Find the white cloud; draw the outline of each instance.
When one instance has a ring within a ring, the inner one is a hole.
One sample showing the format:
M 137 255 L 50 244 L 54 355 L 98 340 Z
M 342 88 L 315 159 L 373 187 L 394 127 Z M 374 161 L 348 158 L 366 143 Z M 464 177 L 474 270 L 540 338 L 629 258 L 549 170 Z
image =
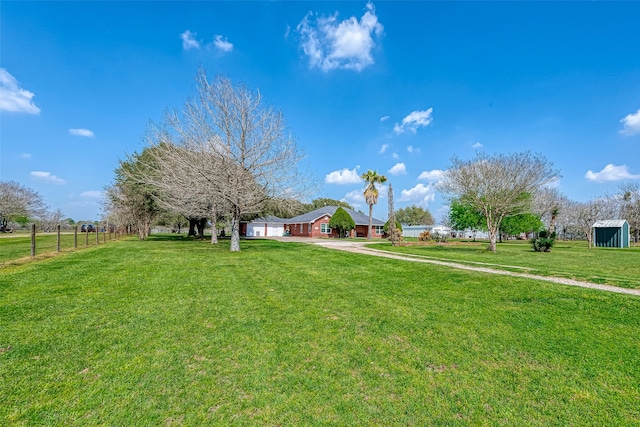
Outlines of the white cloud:
M 400 175 L 406 175 L 406 165 L 403 163 L 396 163 L 395 165 L 388 170 L 388 173 L 395 176 Z
M 233 50 L 233 44 L 231 43 L 225 38 L 224 39 L 222 35 L 216 35 L 214 39 L 214 45 L 217 49 L 222 51 L 225 52 L 229 52 Z
M 65 180 L 53 175 L 49 172 L 41 171 L 33 171 L 29 173 L 33 178 L 39 181 L 52 184 L 59 185 L 65 184 Z
M 420 149 L 420 148 L 409 145 L 408 147 L 407 145 L 407 151 L 410 153 L 414 153 L 419 154 L 421 150 Z
M 341 170 L 334 171 L 330 173 L 325 176 L 325 182 L 329 184 L 336 184 L 340 185 L 360 183 L 363 182 L 358 173 L 359 166 L 357 166 L 352 170 L 345 168 Z
M 363 191 L 359 190 L 353 190 L 345 195 L 341 200 L 346 202 L 353 206 L 355 208 L 361 207 L 365 204 L 365 200 L 364 198 Z
M 391 117 L 387 115 L 385 116 L 384 116 L 380 118 L 380 122 L 383 122 L 389 119 Z
M 181 34 L 180 37 L 182 40 L 182 45 L 184 50 L 196 49 L 200 49 L 200 43 L 199 41 L 195 39 L 196 33 L 193 33 L 189 30 L 187 30 Z
M 472 147 L 475 149 L 482 148 L 483 146 L 484 145 L 479 142 L 477 142 L 472 145 Z
M 69 132 L 71 135 L 85 137 L 94 137 L 94 133 L 90 130 L 86 129 L 78 128 L 76 129 L 69 129 Z
M 620 132 L 621 134 L 630 135 L 640 134 L 640 108 L 635 113 L 631 113 L 619 121 L 623 123 L 624 127 Z
M 375 46 L 374 37 L 380 37 L 383 32 L 383 27 L 378 21 L 373 4 L 369 2 L 366 6 L 366 11 L 359 21 L 355 16 L 339 22 L 336 14 L 328 17 L 322 17 L 310 12 L 298 25 L 297 29 L 301 36 L 301 46 L 304 52 L 308 56 L 310 67 L 317 67 L 326 72 L 335 69 L 350 69 L 359 71 L 374 63 L 372 51 Z
M 88 190 L 90 191 L 85 191 L 80 194 L 80 197 L 90 199 L 99 199 L 103 197 L 103 192 L 99 190 Z
M 401 196 L 398 201 L 405 202 L 411 202 L 420 205 L 424 207 L 428 207 L 428 202 L 435 200 L 435 188 L 430 185 L 426 185 L 419 183 L 414 187 L 408 190 L 401 190 Z
M 21 158 L 26 159 L 30 159 L 32 158 L 32 154 L 30 153 L 22 153 L 20 156 Z
M 626 165 L 616 166 L 612 164 L 608 164 L 599 172 L 594 172 L 590 170 L 585 174 L 585 178 L 591 181 L 600 182 L 605 182 L 618 181 L 628 179 L 640 179 L 640 174 L 630 174 Z
M 394 133 L 399 134 L 404 133 L 406 129 L 415 134 L 419 127 L 425 127 L 431 124 L 433 120 L 432 116 L 433 108 L 429 108 L 429 109 L 421 111 L 417 110 L 412 112 L 405 117 L 400 124 L 396 123 L 394 127 Z
M 555 179 L 545 184 L 544 187 L 549 189 L 560 188 L 561 186 L 561 182 L 559 178 L 557 179 Z
M 19 112 L 30 114 L 39 114 L 41 110 L 31 101 L 35 94 L 18 86 L 18 81 L 5 69 L 0 67 L 0 111 Z
M 381 185 L 377 187 L 378 189 L 380 199 L 381 198 L 386 198 L 388 194 L 388 186 L 386 185 Z
M 399 156 L 398 154 L 394 152 L 392 155 L 392 158 L 397 160 L 398 158 L 399 160 Z
M 389 148 L 389 144 L 383 144 L 380 149 L 379 151 L 379 155 L 380 154 L 386 153 L 384 152 Z
M 443 176 L 443 171 L 438 169 L 434 169 L 436 170 L 428 171 L 424 171 L 419 175 L 418 179 L 420 180 L 424 180 L 431 183 L 432 182 L 437 182 L 441 180 Z

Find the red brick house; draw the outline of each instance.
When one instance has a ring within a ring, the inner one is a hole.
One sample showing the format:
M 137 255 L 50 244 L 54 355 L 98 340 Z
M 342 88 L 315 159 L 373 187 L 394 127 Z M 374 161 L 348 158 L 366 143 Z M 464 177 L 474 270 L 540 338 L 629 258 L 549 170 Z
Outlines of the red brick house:
M 338 237 L 338 233 L 327 226 L 331 217 L 339 207 L 336 206 L 326 206 L 292 218 L 284 220 L 284 225 L 285 233 L 292 236 L 309 237 Z M 350 214 L 356 225 L 355 236 L 360 237 L 367 237 L 369 219 L 367 215 L 355 211 L 347 208 L 342 208 Z M 384 222 L 372 217 L 372 237 L 377 238 L 383 237 L 383 232 Z

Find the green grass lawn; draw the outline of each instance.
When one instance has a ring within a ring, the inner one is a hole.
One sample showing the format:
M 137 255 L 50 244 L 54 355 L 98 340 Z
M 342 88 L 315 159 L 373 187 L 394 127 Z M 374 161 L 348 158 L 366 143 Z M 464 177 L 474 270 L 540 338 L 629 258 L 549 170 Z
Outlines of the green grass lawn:
M 479 425 L 637 425 L 640 421 L 640 298 L 624 295 L 328 250 L 310 245 L 264 241 L 242 241 L 242 253 L 228 253 L 228 242 L 215 245 L 160 235 L 145 242 L 127 239 L 17 266 L 7 266 L 0 271 L 0 425 Z
M 31 257 L 31 237 L 30 233 L 0 234 L 0 266 L 4 263 Z M 39 232 L 36 236 L 36 256 L 51 254 L 57 252 L 57 232 L 45 233 Z M 79 249 L 96 245 L 96 233 L 82 233 L 78 232 L 77 239 L 77 248 Z M 62 251 L 69 251 L 74 249 L 74 236 L 73 232 L 63 232 L 61 236 L 60 246 Z M 109 235 L 104 236 L 104 233 L 98 233 L 98 239 L 100 244 L 109 239 Z M 115 235 L 111 233 L 111 238 L 115 240 Z
M 573 242 L 557 241 L 551 252 L 545 253 L 533 251 L 528 241 L 509 241 L 498 245 L 496 253 L 488 252 L 484 243 L 461 245 L 447 245 L 404 246 L 394 247 L 387 243 L 371 244 L 372 248 L 380 249 L 434 259 L 454 261 L 469 264 L 542 275 L 570 278 L 603 284 L 607 284 L 630 288 L 640 289 L 640 246 L 622 249 L 604 248 L 596 248 L 588 249 L 586 242 Z

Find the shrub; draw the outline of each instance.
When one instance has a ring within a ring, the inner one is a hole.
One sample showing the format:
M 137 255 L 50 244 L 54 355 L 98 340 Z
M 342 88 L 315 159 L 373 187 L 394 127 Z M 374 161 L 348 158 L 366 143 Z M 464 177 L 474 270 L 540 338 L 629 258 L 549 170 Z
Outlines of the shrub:
M 530 241 L 535 252 L 550 252 L 551 248 L 555 242 L 555 233 L 550 233 L 546 230 L 541 230 L 536 237 L 533 237 Z
M 446 242 L 448 237 L 448 234 L 446 233 L 434 232 L 436 233 L 432 233 L 431 238 L 436 242 Z
M 432 237 L 430 231 L 425 231 L 421 233 L 418 238 L 419 241 L 431 241 L 432 239 Z

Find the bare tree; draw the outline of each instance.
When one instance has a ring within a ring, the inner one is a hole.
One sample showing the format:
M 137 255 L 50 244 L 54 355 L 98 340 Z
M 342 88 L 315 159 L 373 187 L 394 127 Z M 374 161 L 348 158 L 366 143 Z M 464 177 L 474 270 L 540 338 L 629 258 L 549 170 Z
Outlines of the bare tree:
M 565 218 L 564 214 L 566 211 L 568 200 L 566 196 L 561 193 L 557 188 L 543 187 L 533 196 L 531 211 L 535 214 L 539 215 L 550 234 L 556 233 L 557 226 L 559 221 L 562 222 Z
M 589 248 L 592 248 L 593 240 L 592 226 L 596 221 L 614 218 L 616 215 L 615 210 L 615 206 L 609 197 L 599 197 L 583 203 L 577 202 L 568 203 L 569 227 L 578 234 L 582 235 L 588 242 Z
M 159 190 L 156 196 L 160 203 L 191 218 L 203 215 L 211 216 L 214 229 L 211 239 L 215 239 L 215 222 L 218 215 L 228 215 L 231 219 L 231 251 L 239 251 L 240 218 L 244 214 L 259 214 L 269 200 L 295 200 L 303 196 L 308 180 L 297 169 L 303 155 L 286 129 L 282 114 L 263 104 L 261 95 L 243 85 L 234 86 L 229 79 L 219 76 L 210 81 L 202 68 L 197 75 L 197 96 L 186 102 L 182 110 L 168 113 L 163 127 L 155 127 L 148 137 L 155 164 L 154 171 L 143 176 L 145 180 Z
M 127 159 L 122 161 L 116 171 L 115 183 L 105 188 L 106 200 L 105 209 L 112 222 L 117 219 L 120 226 L 133 226 L 141 240 L 146 239 L 150 232 L 152 221 L 161 211 L 156 200 L 156 188 L 146 182 L 146 178 L 154 172 L 153 159 L 148 148 L 139 153 L 130 154 Z
M 188 138 L 186 143 L 180 144 L 173 142 L 175 136 L 151 126 L 147 132 L 146 137 L 149 147 L 147 148 L 150 161 L 148 165 L 136 171 L 136 179 L 155 188 L 154 197 L 160 206 L 169 211 L 179 213 L 190 221 L 189 235 L 194 235 L 197 227 L 199 236 L 203 237 L 207 218 L 211 217 L 212 227 L 211 243 L 217 243 L 216 221 L 222 209 L 222 199 L 218 195 L 215 169 L 215 159 L 208 158 L 205 153 L 199 153 Z
M 21 217 L 26 217 L 32 219 L 35 217 L 41 216 L 45 213 L 47 208 L 41 196 L 33 190 L 22 185 L 15 181 L 0 181 L 0 230 L 5 232 L 9 223 Z
M 614 196 L 620 207 L 620 213 L 619 218 L 627 220 L 634 235 L 634 245 L 638 244 L 640 232 L 640 184 L 636 183 L 628 183 L 620 186 L 619 188 L 619 192 Z
M 50 232 L 55 231 L 58 225 L 62 226 L 65 221 L 65 217 L 63 213 L 59 208 L 51 212 L 47 211 L 38 217 L 38 224 L 43 232 Z
M 526 152 L 506 155 L 498 154 L 490 156 L 480 152 L 473 160 L 464 161 L 456 157 L 452 158 L 452 165 L 443 175 L 443 180 L 437 185 L 440 190 L 481 211 L 486 218 L 487 228 L 490 240 L 488 250 L 496 252 L 496 244 L 501 222 L 507 216 L 524 213 L 530 210 L 532 196 L 537 193 L 542 186 L 558 178 L 558 172 L 552 168 L 552 163 L 541 155 Z

